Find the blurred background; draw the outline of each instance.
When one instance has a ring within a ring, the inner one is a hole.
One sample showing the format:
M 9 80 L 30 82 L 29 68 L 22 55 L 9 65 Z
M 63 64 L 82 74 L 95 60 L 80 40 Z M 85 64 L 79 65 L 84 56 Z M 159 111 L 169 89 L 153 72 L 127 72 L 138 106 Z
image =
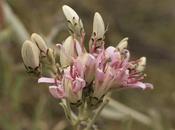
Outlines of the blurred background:
M 36 32 L 43 36 L 48 43 L 53 45 L 64 40 L 68 35 L 61 7 L 62 5 L 67 4 L 76 10 L 76 11 L 82 19 L 86 32 L 86 38 L 87 42 L 91 32 L 94 12 L 98 11 L 103 17 L 105 24 L 109 26 L 106 35 L 106 44 L 115 46 L 122 38 L 129 37 L 129 48 L 134 59 L 144 56 L 148 59 L 146 72 L 148 76 L 145 80 L 154 84 L 154 90 L 148 90 L 144 91 L 140 90 L 127 90 L 113 93 L 113 96 L 116 100 L 135 110 L 144 114 L 151 119 L 152 125 L 142 123 L 129 117 L 124 119 L 106 118 L 104 116 L 98 120 L 99 130 L 175 130 L 175 35 L 175 0 L 169 0 L 97 0 L 10 0 L 4 1 L 0 0 L 0 130 L 66 130 L 70 129 L 67 122 L 64 117 L 63 111 L 58 102 L 49 94 L 47 86 L 39 85 L 37 83 L 37 78 L 25 72 L 21 57 L 21 46 L 24 40 L 28 38 L 31 33 Z

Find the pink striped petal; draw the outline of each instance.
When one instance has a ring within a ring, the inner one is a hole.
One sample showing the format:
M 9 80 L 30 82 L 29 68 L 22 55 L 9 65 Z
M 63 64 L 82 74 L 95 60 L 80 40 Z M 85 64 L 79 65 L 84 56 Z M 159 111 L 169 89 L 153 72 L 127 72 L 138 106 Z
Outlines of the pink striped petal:
M 60 86 L 49 86 L 49 90 L 52 96 L 59 99 L 62 98 L 66 97 L 65 96 L 65 93 L 63 88 Z
M 116 50 L 117 49 L 111 46 L 107 47 L 109 48 L 106 48 L 105 52 L 111 57 L 112 57 L 112 56 Z
M 86 65 L 88 66 L 91 65 L 91 66 L 95 64 L 95 57 L 93 55 L 89 54 L 88 57 Z
M 104 77 L 105 76 L 103 71 L 101 69 L 97 68 L 96 76 L 97 80 L 102 81 L 103 81 Z
M 81 90 L 81 89 L 85 87 L 86 83 L 85 82 L 82 78 L 76 78 L 76 79 L 73 84 L 74 84 L 73 87 L 73 91 L 76 93 Z
M 42 77 L 38 79 L 38 83 L 55 83 L 57 81 L 53 78 L 50 78 Z
M 128 87 L 137 88 L 142 88 L 143 90 L 147 88 L 146 84 L 141 82 L 137 82 L 133 84 L 128 84 Z

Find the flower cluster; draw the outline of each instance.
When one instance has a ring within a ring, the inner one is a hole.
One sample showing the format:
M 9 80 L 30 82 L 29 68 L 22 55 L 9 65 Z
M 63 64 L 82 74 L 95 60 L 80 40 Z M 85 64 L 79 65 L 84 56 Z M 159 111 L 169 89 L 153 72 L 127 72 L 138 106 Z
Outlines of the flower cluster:
M 39 35 L 35 34 L 31 35 L 31 41 L 26 41 L 23 45 L 22 51 L 22 55 L 25 66 L 31 70 L 36 70 L 40 65 L 40 61 L 41 57 L 47 57 L 52 60 L 51 65 L 53 69 L 52 77 L 43 77 L 39 78 L 38 83 L 46 83 L 50 84 L 49 89 L 50 93 L 56 98 L 61 99 L 67 99 L 70 103 L 78 106 L 85 102 L 90 106 L 96 106 L 102 102 L 105 95 L 109 92 L 115 89 L 126 88 L 139 88 L 144 89 L 149 88 L 153 88 L 152 84 L 142 82 L 145 76 L 144 71 L 146 64 L 146 57 L 142 57 L 136 60 L 130 60 L 130 53 L 127 48 L 128 42 L 128 37 L 121 40 L 116 47 L 110 46 L 106 48 L 103 46 L 105 45 L 104 36 L 106 31 L 104 22 L 101 16 L 98 12 L 95 13 L 93 23 L 93 31 L 91 37 L 89 41 L 89 47 L 88 51 L 85 47 L 85 40 L 84 42 L 85 33 L 82 21 L 74 10 L 65 4 L 63 7 L 63 11 L 68 23 L 68 27 L 70 34 L 62 44 L 58 44 L 56 45 L 59 50 L 59 59 L 58 63 L 55 59 L 55 56 L 52 49 L 48 48 L 43 40 Z

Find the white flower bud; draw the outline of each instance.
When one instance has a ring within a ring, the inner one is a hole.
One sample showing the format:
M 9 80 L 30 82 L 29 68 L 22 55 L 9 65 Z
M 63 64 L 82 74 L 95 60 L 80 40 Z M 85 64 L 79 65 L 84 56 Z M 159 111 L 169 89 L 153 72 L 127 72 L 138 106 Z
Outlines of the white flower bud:
M 71 33 L 73 33 L 77 34 L 81 36 L 81 33 L 84 32 L 83 24 L 81 20 L 75 11 L 70 7 L 66 5 L 65 5 L 62 7 L 63 11 L 63 12 L 68 22 L 68 26 L 70 30 Z
M 23 60 L 24 63 L 28 70 L 29 69 L 37 69 L 35 68 L 39 67 L 39 58 L 40 52 L 37 46 L 35 46 L 37 45 L 28 40 L 27 40 L 23 43 L 21 52 Z
M 79 19 L 79 17 L 75 11 L 70 7 L 66 5 L 63 5 L 62 10 L 63 8 L 63 12 L 67 20 L 68 20 L 73 23 L 73 18 L 77 23 Z
M 102 39 L 103 41 L 105 32 L 105 27 L 104 22 L 101 16 L 97 11 L 94 16 L 93 25 L 93 31 L 92 38 L 96 38 L 97 40 Z
M 65 38 L 67 39 L 63 42 L 62 47 L 60 51 L 60 62 L 62 67 L 67 67 L 69 64 L 70 66 L 71 60 L 69 57 L 70 55 L 70 57 L 74 55 L 74 47 L 73 40 L 72 36 L 67 37 L 69 38 Z
M 120 41 L 116 48 L 120 51 L 121 51 L 127 48 L 128 44 L 128 38 L 124 38 L 124 39 Z
M 60 62 L 62 67 L 66 67 L 71 64 L 72 61 L 72 57 L 76 57 L 81 54 L 82 50 L 80 45 L 78 41 L 71 36 L 69 36 L 63 43 L 61 48 L 60 51 Z
M 136 70 L 140 72 L 144 71 L 146 64 L 146 57 L 141 57 L 138 62 L 138 64 L 136 68 Z
M 39 50 L 45 54 L 46 54 L 47 50 L 48 49 L 46 44 L 42 37 L 39 35 L 35 33 L 34 32 L 31 36 L 31 40 L 38 46 Z

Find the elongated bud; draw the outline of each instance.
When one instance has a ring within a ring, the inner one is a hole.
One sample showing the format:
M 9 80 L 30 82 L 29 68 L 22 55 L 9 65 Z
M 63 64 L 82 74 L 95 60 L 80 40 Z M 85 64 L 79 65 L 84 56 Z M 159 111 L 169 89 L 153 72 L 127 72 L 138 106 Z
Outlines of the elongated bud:
M 48 49 L 46 44 L 42 37 L 39 35 L 35 33 L 34 32 L 31 36 L 31 40 L 37 45 L 39 49 L 42 53 L 46 54 L 47 50 Z
M 78 22 L 79 18 L 78 14 L 70 7 L 66 5 L 63 5 L 62 7 L 64 15 L 65 15 L 66 19 L 72 23 L 74 22 Z M 73 22 L 73 20 L 74 20 L 74 21 Z
M 39 66 L 39 58 L 40 52 L 37 46 L 35 46 L 37 45 L 28 40 L 27 40 L 23 43 L 21 52 L 23 60 L 23 61 L 28 70 L 34 70 L 38 68 Z
M 60 51 L 60 61 L 61 65 L 63 68 L 66 67 L 71 64 L 71 57 L 74 56 L 74 45 L 73 41 L 74 43 L 73 38 L 72 36 L 67 37 L 69 38 L 65 38 L 67 39 L 63 42 L 62 47 Z
M 75 11 L 70 7 L 66 5 L 65 4 L 62 8 L 64 14 L 66 18 L 68 23 L 68 27 L 71 33 L 74 33 L 80 36 L 81 36 L 82 32 L 84 32 L 83 24 L 81 20 Z
M 116 48 L 120 51 L 121 51 L 127 48 L 128 44 L 128 38 L 124 38 L 124 39 L 120 41 Z
M 144 71 L 146 64 L 146 57 L 141 57 L 138 62 L 138 67 L 137 65 L 136 70 L 140 72 Z
M 97 11 L 94 16 L 93 25 L 93 31 L 92 38 L 96 39 L 95 38 L 98 40 L 103 40 L 104 38 L 105 31 L 105 27 L 104 22 L 101 16 Z
M 78 41 L 71 36 L 69 36 L 64 42 L 62 45 L 61 49 L 60 50 L 60 61 L 61 65 L 63 68 L 66 67 L 72 63 L 72 57 L 74 57 L 74 58 L 78 56 L 82 52 L 81 47 Z

